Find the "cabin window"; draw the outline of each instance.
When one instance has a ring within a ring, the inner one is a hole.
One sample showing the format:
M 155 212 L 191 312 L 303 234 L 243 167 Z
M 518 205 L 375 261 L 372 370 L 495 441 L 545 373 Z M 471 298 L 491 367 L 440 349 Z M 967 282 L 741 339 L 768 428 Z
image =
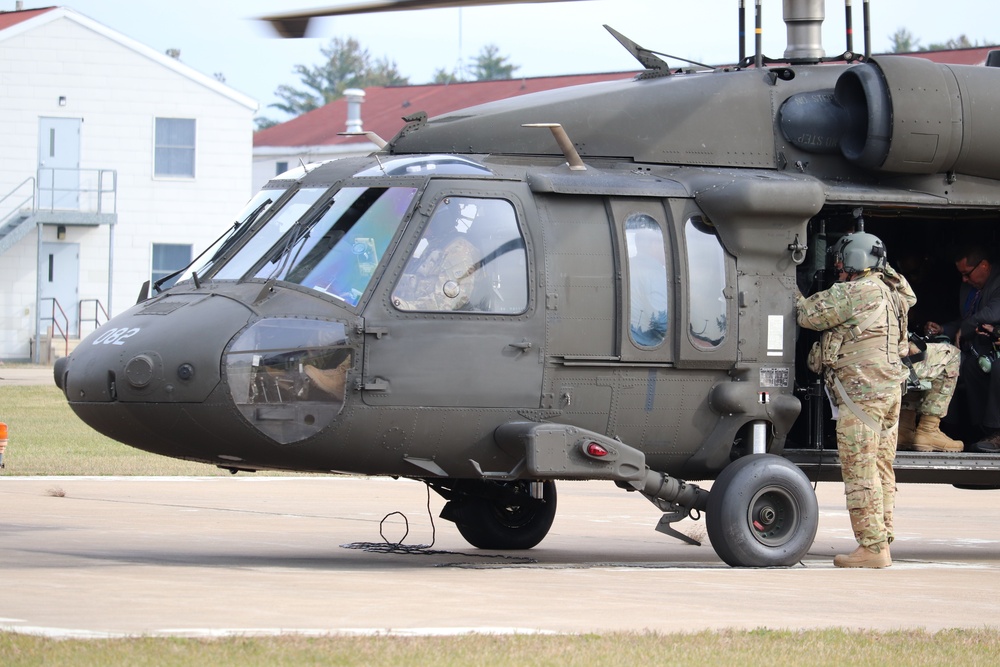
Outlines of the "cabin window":
M 151 280 L 155 282 L 185 267 L 192 261 L 192 246 L 188 244 L 171 244 L 153 243 L 152 247 Z M 162 283 L 161 287 L 168 287 L 175 283 L 180 275 Z
M 195 140 L 196 128 L 194 119 L 174 118 L 155 118 L 154 175 L 160 177 L 180 177 L 193 178 L 195 174 Z
M 628 256 L 628 280 L 630 299 L 630 337 L 635 344 L 641 347 L 657 347 L 665 340 L 667 333 L 668 290 L 665 254 L 662 229 L 653 217 L 643 213 L 633 213 L 625 219 L 625 234 Z
M 446 197 L 440 201 L 430 219 L 392 294 L 392 304 L 402 311 L 456 311 L 510 314 L 523 313 L 528 307 L 528 293 L 526 245 L 518 227 L 514 206 L 507 200 L 460 197 Z
M 272 250 L 295 223 L 301 217 L 307 212 L 325 191 L 325 188 L 303 188 L 297 192 L 254 235 L 216 274 L 213 278 L 239 280 L 268 253 Z
M 688 282 L 690 293 L 690 314 L 688 326 L 689 339 L 696 348 L 707 350 L 717 349 L 724 342 L 728 327 L 725 296 L 726 278 L 724 251 L 712 225 L 700 216 L 694 216 L 687 221 L 685 229 L 689 277 Z

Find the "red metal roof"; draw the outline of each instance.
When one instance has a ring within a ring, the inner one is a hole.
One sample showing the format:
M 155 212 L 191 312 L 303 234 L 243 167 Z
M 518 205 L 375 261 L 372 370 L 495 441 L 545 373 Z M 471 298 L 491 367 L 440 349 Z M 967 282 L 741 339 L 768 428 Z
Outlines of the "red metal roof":
M 43 8 L 18 11 L 0 12 L 0 30 L 2 30 L 57 8 L 58 7 L 47 7 Z
M 903 54 L 927 59 L 937 63 L 965 65 L 985 65 L 986 60 L 989 53 L 991 51 L 1000 49 L 1000 46 L 987 46 L 959 49 L 939 51 L 921 51 Z
M 363 130 L 374 132 L 386 140 L 391 139 L 404 125 L 403 117 L 423 110 L 430 117 L 488 102 L 520 95 L 574 85 L 632 78 L 636 72 L 557 76 L 519 79 L 405 86 L 373 87 L 365 89 L 366 96 L 361 111 Z M 257 132 L 254 136 L 254 146 L 309 146 L 332 145 L 367 142 L 366 138 L 337 136 L 346 129 L 347 102 L 343 97 L 324 106 L 291 120 Z

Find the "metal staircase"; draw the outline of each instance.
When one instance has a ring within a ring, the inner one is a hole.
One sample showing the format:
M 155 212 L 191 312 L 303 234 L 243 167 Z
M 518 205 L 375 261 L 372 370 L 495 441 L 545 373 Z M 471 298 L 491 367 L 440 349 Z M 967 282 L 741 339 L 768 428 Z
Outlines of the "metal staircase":
M 2 255 L 35 228 L 36 222 L 34 215 L 35 211 L 35 177 L 29 177 L 23 181 L 9 193 L 0 199 L 0 255 Z
M 27 178 L 0 199 L 0 255 L 4 254 L 39 225 L 95 226 L 116 224 L 117 218 L 117 171 L 109 169 L 65 169 L 39 168 L 37 175 Z M 53 171 L 73 172 L 79 184 L 70 188 L 58 187 Z M 69 208 L 57 208 L 53 203 L 60 199 L 73 202 Z

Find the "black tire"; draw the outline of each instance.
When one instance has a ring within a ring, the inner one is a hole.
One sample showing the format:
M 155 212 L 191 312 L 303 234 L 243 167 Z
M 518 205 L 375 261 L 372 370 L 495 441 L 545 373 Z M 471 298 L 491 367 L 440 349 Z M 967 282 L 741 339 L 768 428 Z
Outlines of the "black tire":
M 818 526 L 818 503 L 810 482 L 802 471 L 784 458 L 768 454 L 745 456 L 726 467 L 713 484 L 706 507 L 706 528 L 713 547 L 722 560 L 733 567 L 769 567 L 790 566 L 799 562 L 813 543 Z
M 556 489 L 554 481 L 545 481 L 543 485 L 543 499 L 532 499 L 527 490 L 528 482 L 512 482 L 512 486 L 524 487 L 515 500 L 492 500 L 484 498 L 470 498 L 463 502 L 460 512 L 461 520 L 456 522 L 459 532 L 471 545 L 481 549 L 500 550 L 520 550 L 533 548 L 547 535 L 556 514 Z

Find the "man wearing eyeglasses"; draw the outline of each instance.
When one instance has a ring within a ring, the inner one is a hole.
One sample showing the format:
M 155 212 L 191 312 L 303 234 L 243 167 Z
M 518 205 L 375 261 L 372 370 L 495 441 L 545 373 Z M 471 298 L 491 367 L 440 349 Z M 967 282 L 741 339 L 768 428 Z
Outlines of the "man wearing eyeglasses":
M 943 325 L 933 322 L 926 323 L 926 334 L 931 335 L 947 335 L 962 349 L 962 361 L 959 381 L 964 387 L 964 395 L 968 418 L 972 424 L 983 429 L 985 437 L 973 446 L 975 450 L 988 453 L 1000 453 L 1000 361 L 993 363 L 993 346 L 1000 329 L 1000 270 L 994 271 L 996 264 L 983 247 L 974 246 L 962 250 L 957 256 L 955 265 L 962 279 L 959 295 L 960 319 Z

